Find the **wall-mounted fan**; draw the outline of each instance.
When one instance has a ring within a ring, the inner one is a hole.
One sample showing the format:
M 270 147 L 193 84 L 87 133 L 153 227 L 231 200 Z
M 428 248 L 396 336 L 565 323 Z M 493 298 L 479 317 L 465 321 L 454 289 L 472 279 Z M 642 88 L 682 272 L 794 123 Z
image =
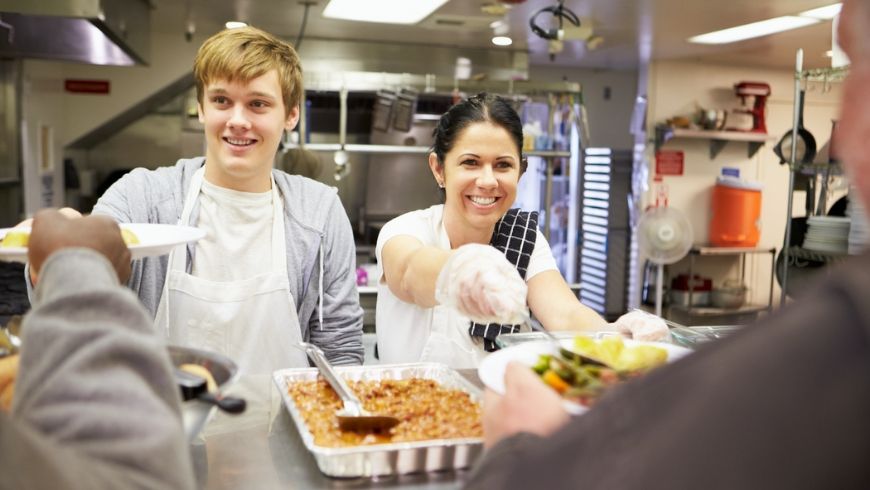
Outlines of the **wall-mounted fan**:
M 693 237 L 692 227 L 685 214 L 676 209 L 665 206 L 650 209 L 643 214 L 638 222 L 637 233 L 639 251 L 647 257 L 649 261 L 657 265 L 656 276 L 655 311 L 657 317 L 662 315 L 663 266 L 677 262 L 687 254 L 691 248 Z

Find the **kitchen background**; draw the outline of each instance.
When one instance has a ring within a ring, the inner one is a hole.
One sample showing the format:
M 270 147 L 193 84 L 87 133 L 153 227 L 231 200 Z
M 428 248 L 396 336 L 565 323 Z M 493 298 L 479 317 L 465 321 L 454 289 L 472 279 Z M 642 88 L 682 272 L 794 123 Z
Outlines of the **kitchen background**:
M 694 117 L 700 108 L 730 110 L 742 107 L 733 86 L 740 81 L 765 82 L 772 90 L 766 101 L 767 139 L 751 156 L 746 142 L 729 141 L 711 158 L 711 139 L 673 138 L 660 149 L 683 151 L 683 175 L 665 176 L 669 205 L 688 215 L 696 245 L 708 242 L 711 192 L 722 167 L 737 168 L 741 177 L 763 185 L 759 248 L 781 249 L 787 218 L 789 170 L 772 151 L 777 139 L 793 126 L 795 52 L 803 48 L 805 69 L 831 65 L 832 24 L 830 20 L 769 36 L 723 45 L 692 44 L 687 38 L 710 31 L 826 6 L 827 0 L 715 1 L 637 0 L 567 0 L 563 4 L 580 18 L 580 27 L 567 26 L 562 42 L 546 41 L 530 31 L 529 20 L 541 9 L 558 6 L 557 0 L 449 0 L 418 24 L 402 26 L 327 19 L 321 15 L 328 1 L 156 0 L 48 1 L 0 0 L 0 25 L 15 25 L 14 32 L 0 26 L 0 103 L 4 115 L 0 124 L 0 227 L 10 226 L 42 207 L 68 204 L 87 211 L 113 174 L 139 166 L 152 168 L 202 153 L 204 139 L 196 119 L 190 64 L 200 43 L 230 20 L 247 21 L 299 45 L 308 93 L 306 143 L 318 158 L 303 162 L 292 149 L 275 163 L 336 186 L 358 234 L 360 264 L 368 260 L 378 224 L 397 214 L 438 201 L 427 169 L 425 152 L 434 117 L 449 107 L 454 87 L 469 95 L 482 88 L 513 96 L 527 123 L 538 120 L 546 133 L 554 108 L 572 107 L 562 146 L 554 148 L 555 134 L 531 145 L 533 169 L 524 179 L 520 200 L 524 207 L 549 211 L 565 277 L 586 293 L 585 301 L 611 316 L 640 301 L 645 258 L 632 243 L 628 207 L 641 212 L 654 198 L 655 127 L 676 116 Z M 597 249 L 582 206 L 592 180 L 584 178 L 583 148 L 606 148 L 612 152 L 610 211 L 604 218 L 607 237 Z M 839 85 L 835 82 L 808 82 L 804 124 L 823 147 L 838 113 Z M 744 279 L 751 304 L 764 306 L 780 300 L 779 284 L 771 278 L 771 255 L 746 255 Z M 386 99 L 395 100 L 404 88 L 417 107 L 408 128 L 396 122 L 380 130 L 375 108 Z M 693 271 L 711 279 L 716 286 L 737 275 L 743 255 L 698 259 Z M 391 151 L 348 151 L 349 173 L 335 166 L 335 145 L 340 143 L 341 89 L 347 89 L 346 144 L 391 146 Z M 29 23 L 34 19 L 79 17 L 95 2 L 106 20 L 92 19 L 84 37 L 69 37 L 76 28 Z M 690 323 L 745 321 L 760 309 L 728 311 L 700 318 L 683 318 Z M 728 125 L 751 128 L 752 117 L 729 111 Z M 793 215 L 805 215 L 803 192 L 795 192 Z M 496 32 L 512 37 L 511 46 L 494 46 L 490 40 Z M 127 49 L 101 48 L 103 31 Z M 671 277 L 688 269 L 688 258 L 666 268 Z M 627 205 L 632 176 L 643 195 Z M 535 19 L 545 29 L 551 28 L 552 14 L 545 11 Z M 133 66 L 108 66 L 112 58 L 133 58 Z M 69 84 L 87 80 L 87 89 L 105 93 L 81 93 Z M 598 252 L 610 269 L 590 270 Z M 845 193 L 838 177 L 829 202 Z

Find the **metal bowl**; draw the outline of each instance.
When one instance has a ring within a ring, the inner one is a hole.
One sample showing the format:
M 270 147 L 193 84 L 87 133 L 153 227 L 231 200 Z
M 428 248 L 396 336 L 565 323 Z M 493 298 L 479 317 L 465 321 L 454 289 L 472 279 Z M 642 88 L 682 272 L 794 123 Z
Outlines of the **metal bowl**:
M 171 361 L 176 368 L 184 364 L 195 364 L 200 365 L 209 370 L 218 386 L 219 391 L 223 391 L 236 380 L 238 373 L 237 365 L 230 359 L 223 355 L 208 351 L 186 347 L 171 345 L 167 347 L 170 355 Z M 194 399 L 182 402 L 182 413 L 184 430 L 188 441 L 193 441 L 198 435 L 216 409 L 215 405 Z

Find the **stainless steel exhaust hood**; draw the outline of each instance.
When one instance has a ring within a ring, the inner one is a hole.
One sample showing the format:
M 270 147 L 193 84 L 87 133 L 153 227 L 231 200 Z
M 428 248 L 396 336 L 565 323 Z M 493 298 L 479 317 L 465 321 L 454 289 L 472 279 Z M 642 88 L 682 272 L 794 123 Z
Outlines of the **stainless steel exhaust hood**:
M 0 57 L 53 59 L 103 65 L 124 65 L 147 64 L 149 48 L 151 4 L 147 0 L 0 0 Z

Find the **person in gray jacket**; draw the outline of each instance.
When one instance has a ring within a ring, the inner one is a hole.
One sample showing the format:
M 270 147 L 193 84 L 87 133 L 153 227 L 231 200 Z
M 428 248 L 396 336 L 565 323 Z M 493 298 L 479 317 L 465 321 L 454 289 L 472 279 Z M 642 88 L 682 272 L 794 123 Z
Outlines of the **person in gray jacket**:
M 793 303 L 736 334 L 609 392 L 586 414 L 571 419 L 562 408 L 560 397 L 544 385 L 527 366 L 512 363 L 506 371 L 504 396 L 488 391 L 484 404 L 484 435 L 489 449 L 464 487 L 470 489 L 582 488 L 587 489 L 870 489 L 867 456 L 870 452 L 870 322 L 870 252 L 848 260 Z M 852 61 L 844 86 L 842 111 L 835 144 L 864 205 L 870 205 L 870 2 L 865 0 L 845 0 L 840 18 L 841 43 Z
M 130 252 L 124 244 L 117 223 L 102 216 L 72 221 L 53 210 L 40 212 L 34 220 L 29 247 L 30 266 L 41 273 L 31 311 L 23 321 L 20 367 L 0 374 L 0 388 L 15 382 L 15 391 L 11 413 L 0 412 L 0 489 L 189 489 L 195 487 L 191 461 L 182 426 L 179 391 L 173 376 L 169 355 L 163 343 L 153 331 L 151 318 L 134 295 L 120 284 L 130 275 Z
M 350 224 L 334 188 L 272 168 L 283 132 L 295 128 L 303 95 L 300 58 L 290 45 L 257 28 L 226 29 L 207 39 L 199 49 L 194 63 L 199 119 L 205 128 L 206 156 L 180 160 L 173 166 L 153 170 L 135 169 L 111 186 L 95 205 L 92 213 L 107 215 L 120 222 L 192 225 L 206 231 L 206 237 L 191 245 L 178 247 L 168 256 L 135 261 L 130 285 L 155 317 L 155 325 L 171 343 L 214 351 L 228 356 L 239 365 L 240 378 L 230 391 L 249 402 L 244 416 L 227 418 L 220 414 L 207 426 L 206 434 L 240 429 L 269 420 L 280 411 L 279 398 L 272 388 L 271 373 L 278 369 L 309 366 L 306 356 L 296 345 L 303 340 L 319 346 L 333 364 L 362 364 L 362 312 L 355 281 L 355 248 Z

